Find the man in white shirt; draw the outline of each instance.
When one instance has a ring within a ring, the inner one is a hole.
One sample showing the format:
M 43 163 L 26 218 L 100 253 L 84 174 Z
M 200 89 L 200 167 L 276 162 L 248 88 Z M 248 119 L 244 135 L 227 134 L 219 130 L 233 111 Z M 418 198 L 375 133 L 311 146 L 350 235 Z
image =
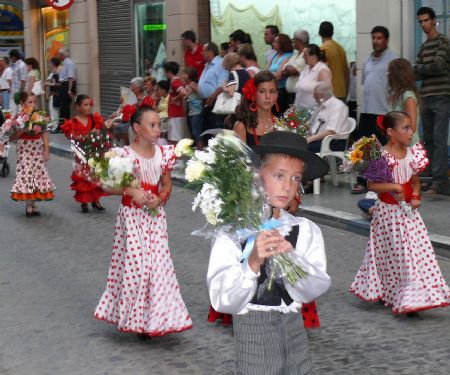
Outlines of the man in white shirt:
M 10 110 L 10 93 L 12 84 L 13 70 L 9 65 L 9 61 L 10 61 L 8 57 L 4 57 L 0 59 L 0 69 L 2 72 L 0 79 L 0 88 L 1 108 L 4 110 Z
M 60 95 L 60 118 L 71 119 L 70 112 L 72 101 L 76 94 L 76 68 L 75 64 L 68 54 L 64 49 L 60 49 L 58 53 L 58 57 L 62 62 L 62 67 L 60 73 L 61 90 Z
M 295 99 L 296 87 L 300 74 L 306 66 L 306 63 L 303 56 L 303 51 L 309 43 L 309 34 L 306 30 L 300 29 L 294 32 L 293 43 L 294 41 L 294 47 L 296 51 L 291 57 L 283 68 L 282 70 L 282 74 L 284 77 L 288 77 L 286 83 L 286 89 L 289 94 L 289 104 L 293 104 Z
M 264 38 L 265 44 L 269 45 L 270 49 L 266 51 L 264 56 L 265 60 L 266 71 L 267 70 L 268 70 L 272 60 L 276 53 L 272 46 L 276 36 L 279 34 L 279 30 L 277 26 L 275 25 L 267 25 L 265 28 L 264 34 Z
M 13 70 L 11 86 L 10 91 L 10 97 L 12 100 L 10 100 L 10 108 L 12 115 L 16 115 L 18 111 L 18 107 L 14 100 L 14 97 L 15 94 L 20 92 L 24 90 L 26 81 L 27 79 L 28 71 L 25 63 L 23 62 L 21 53 L 18 50 L 14 49 L 9 52 L 9 54 L 12 64 L 12 70 Z
M 311 131 L 311 135 L 307 137 L 308 147 L 309 151 L 317 153 L 320 152 L 321 143 L 324 138 L 329 135 L 344 133 L 350 131 L 350 125 L 348 119 L 348 107 L 340 100 L 333 95 L 332 85 L 328 82 L 322 81 L 316 85 L 314 92 L 314 97 L 318 105 L 319 105 L 317 114 L 313 115 Z M 333 140 L 330 146 L 333 151 L 344 151 L 346 140 Z

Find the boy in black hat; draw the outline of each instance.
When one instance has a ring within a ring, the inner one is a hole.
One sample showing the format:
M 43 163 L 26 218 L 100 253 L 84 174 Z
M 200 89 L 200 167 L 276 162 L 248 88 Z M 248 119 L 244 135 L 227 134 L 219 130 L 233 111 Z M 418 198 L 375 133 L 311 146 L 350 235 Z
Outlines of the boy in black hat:
M 330 284 L 330 278 L 326 272 L 326 262 L 323 239 L 320 229 L 308 219 L 294 217 L 285 211 L 299 189 L 302 180 L 312 180 L 320 177 L 327 172 L 328 166 L 323 160 L 308 150 L 306 140 L 297 134 L 280 131 L 264 135 L 255 150 L 261 157 L 262 165 L 260 170 L 273 211 L 272 217 L 290 225 L 273 230 L 264 230 L 257 234 L 253 249 L 247 260 L 241 261 L 243 247 L 225 235 L 217 237 L 213 245 L 209 265 L 207 278 L 210 297 L 213 308 L 218 311 L 233 314 L 233 323 L 236 357 L 236 373 L 249 375 L 274 374 L 310 374 L 312 365 L 307 338 L 300 313 L 301 304 L 312 301 L 327 290 Z M 271 290 L 261 287 L 267 278 L 265 265 L 268 259 L 277 254 L 291 251 L 295 252 L 295 256 L 307 270 L 309 277 L 299 280 L 293 287 L 287 280 L 277 281 Z

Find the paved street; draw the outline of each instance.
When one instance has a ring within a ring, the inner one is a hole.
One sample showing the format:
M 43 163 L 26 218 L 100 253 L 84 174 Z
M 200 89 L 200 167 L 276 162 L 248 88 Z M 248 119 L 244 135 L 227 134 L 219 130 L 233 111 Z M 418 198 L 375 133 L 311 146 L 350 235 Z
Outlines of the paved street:
M 232 330 L 223 326 L 206 323 L 206 317 L 209 304 L 205 282 L 209 245 L 204 239 L 190 236 L 190 232 L 203 224 L 199 214 L 193 215 L 189 207 L 193 192 L 176 186 L 167 208 L 170 246 L 182 292 L 195 326 L 187 332 L 141 342 L 134 335 L 119 333 L 115 327 L 93 319 L 93 311 L 104 287 L 108 270 L 115 215 L 119 201 L 117 197 L 103 199 L 107 212 L 82 214 L 68 187 L 71 164 L 71 160 L 51 155 L 50 174 L 57 186 L 56 201 L 41 204 L 42 217 L 26 218 L 24 204 L 13 202 L 7 197 L 14 177 L 0 178 L 0 345 L 0 375 L 91 375 L 228 374 L 232 373 L 233 363 Z M 326 242 L 330 274 L 333 281 L 332 288 L 318 302 L 322 327 L 309 333 L 316 374 L 414 374 L 437 375 L 450 373 L 450 307 L 422 313 L 420 319 L 394 316 L 384 306 L 364 303 L 346 292 L 362 259 L 367 238 L 328 227 L 322 227 Z M 450 259 L 438 257 L 444 276 L 450 282 Z M 15 164 L 13 149 L 10 160 L 13 171 Z

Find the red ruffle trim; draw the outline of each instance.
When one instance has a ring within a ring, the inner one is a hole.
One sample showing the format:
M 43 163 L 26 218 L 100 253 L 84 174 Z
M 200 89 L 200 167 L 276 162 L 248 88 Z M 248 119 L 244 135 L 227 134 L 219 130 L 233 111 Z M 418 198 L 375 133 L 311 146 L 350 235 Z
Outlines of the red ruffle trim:
M 15 200 L 16 201 L 28 201 L 26 200 L 35 201 L 49 201 L 54 199 L 54 193 L 52 192 L 40 193 L 42 192 L 26 193 L 17 193 L 13 192 L 12 194 L 11 192 L 11 199 Z
M 400 313 L 398 309 L 392 310 L 392 313 L 398 315 L 403 315 L 409 313 L 417 312 L 422 311 L 438 308 L 450 306 L 450 302 L 445 302 L 438 305 L 432 305 L 420 307 L 412 307 L 406 308 L 401 312 Z M 367 299 L 365 298 L 361 295 L 352 290 L 348 291 L 358 298 L 366 302 L 370 302 L 372 303 L 381 301 L 382 302 L 383 302 L 386 307 L 392 307 L 393 305 L 389 303 L 385 303 L 383 300 L 383 297 L 371 299 Z
M 71 189 L 75 191 L 74 197 L 77 202 L 82 203 L 89 203 L 98 202 L 102 196 L 103 197 L 110 195 L 105 192 L 97 185 L 87 180 L 73 171 L 71 178 L 73 182 L 71 185 Z
M 61 127 L 61 130 L 63 130 L 64 134 L 68 139 L 85 137 L 91 130 L 96 129 L 101 129 L 104 124 L 104 118 L 98 113 L 94 113 L 92 116 L 92 121 L 90 115 L 88 118 L 88 122 L 87 127 L 80 121 L 75 117 L 69 120 L 65 120 L 65 121 Z
M 118 328 L 119 331 L 122 332 L 128 333 L 139 334 L 148 336 L 153 337 L 159 337 L 164 336 L 168 334 L 175 333 L 179 333 L 193 328 L 192 324 L 188 326 L 179 329 L 175 329 L 166 331 L 155 331 L 149 332 L 133 330 L 132 329 Z M 107 323 L 116 325 L 119 323 L 99 316 L 95 313 L 94 318 L 99 320 L 104 321 Z

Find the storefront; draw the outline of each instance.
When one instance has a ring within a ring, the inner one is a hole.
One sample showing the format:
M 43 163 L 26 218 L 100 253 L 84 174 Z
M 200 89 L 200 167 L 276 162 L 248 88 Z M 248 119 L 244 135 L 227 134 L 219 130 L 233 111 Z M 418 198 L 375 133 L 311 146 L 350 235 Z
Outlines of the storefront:
M 4 1 L 0 3 L 0 56 L 7 56 L 11 49 L 17 49 L 23 52 L 24 44 L 24 29 L 23 20 L 22 1 Z

